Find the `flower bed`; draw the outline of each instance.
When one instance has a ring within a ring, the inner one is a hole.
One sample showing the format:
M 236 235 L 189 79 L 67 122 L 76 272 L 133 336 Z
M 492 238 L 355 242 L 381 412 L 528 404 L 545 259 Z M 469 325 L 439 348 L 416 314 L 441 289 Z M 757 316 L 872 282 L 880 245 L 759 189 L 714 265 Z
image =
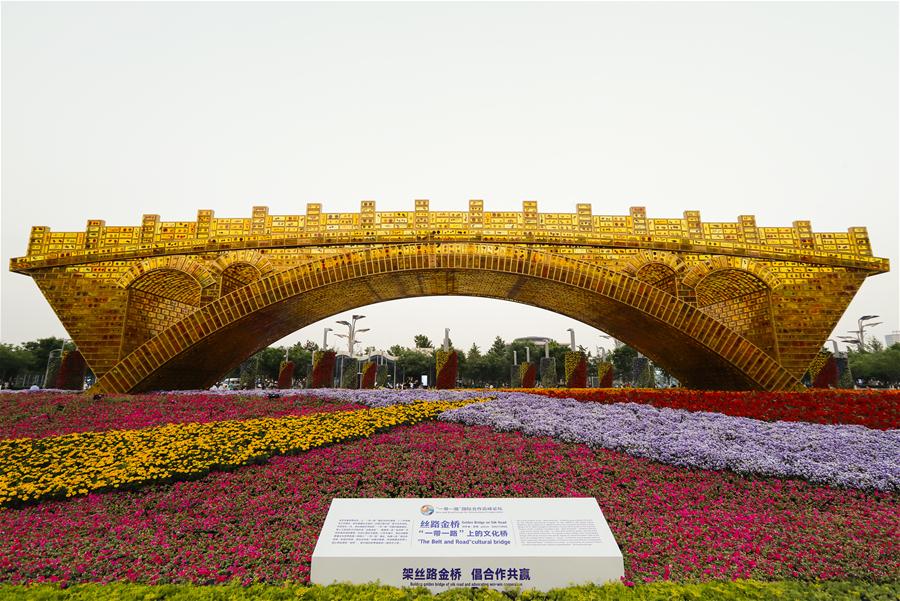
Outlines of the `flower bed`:
M 518 367 L 518 377 L 520 386 L 524 389 L 533 389 L 536 382 L 537 370 L 535 362 L 523 362 Z
M 360 384 L 360 388 L 365 389 L 372 389 L 375 385 L 378 366 L 377 364 L 371 361 L 366 361 L 362 367 L 362 375 Z
M 423 589 L 401 589 L 374 584 L 360 585 L 335 584 L 323 587 L 292 584 L 243 586 L 232 584 L 199 587 L 195 585 L 144 585 L 129 583 L 118 583 L 109 585 L 86 584 L 64 588 L 47 584 L 25 588 L 20 586 L 0 586 L 0 596 L 23 600 L 34 599 L 49 601 L 73 599 L 108 599 L 118 601 L 174 598 L 181 599 L 226 599 L 230 601 L 303 599 L 307 601 L 335 601 L 354 600 L 377 601 L 421 601 L 428 598 L 437 601 L 505 601 L 511 597 L 489 589 L 447 591 L 433 596 Z M 649 599 L 701 599 L 711 601 L 732 601 L 770 599 L 858 599 L 894 601 L 900 594 L 900 583 L 872 584 L 857 582 L 763 582 L 744 580 L 741 581 L 688 584 L 665 582 L 630 587 L 615 583 L 602 586 L 582 586 L 543 592 L 530 592 L 514 597 L 526 601 L 645 601 Z
M 436 386 L 439 389 L 452 389 L 456 387 L 458 374 L 458 353 L 454 350 L 445 351 L 441 350 L 437 350 L 434 354 L 435 358 Z
M 55 579 L 69 583 L 82 581 L 197 582 L 307 582 L 310 557 L 332 497 L 526 497 L 589 496 L 597 499 L 624 554 L 627 580 L 638 583 L 663 580 L 703 581 L 753 578 L 763 580 L 859 579 L 868 582 L 894 582 L 900 566 L 895 520 L 900 508 L 899 495 L 817 486 L 803 481 L 747 478 L 727 471 L 698 470 L 669 466 L 615 452 L 481 427 L 429 421 L 415 426 L 402 426 L 374 436 L 224 472 L 212 472 L 199 480 L 44 503 L 0 512 L 0 528 L 7 540 L 0 548 L 0 573 L 4 582 L 17 583 Z
M 265 417 L 299 416 L 319 412 L 342 411 L 364 408 L 350 398 L 336 399 L 311 391 L 270 397 L 271 391 L 259 391 L 263 394 L 249 394 L 250 391 L 234 391 L 235 394 L 226 395 L 203 392 L 137 395 L 133 396 L 109 396 L 96 400 L 85 394 L 33 393 L 4 394 L 0 399 L 0 438 L 34 438 L 67 434 L 77 432 L 143 428 L 170 423 L 205 422 Z
M 587 365 L 586 358 L 582 352 L 566 352 L 564 361 L 565 377 L 566 386 L 569 388 L 585 388 L 587 384 Z
M 287 389 L 292 388 L 293 378 L 295 369 L 295 365 L 293 361 L 281 361 L 277 383 L 277 388 L 282 389 Z
M 310 388 L 323 388 L 332 386 L 334 375 L 336 356 L 335 351 L 331 350 L 313 351 L 313 366 L 310 378 Z
M 92 491 L 105 490 L 198 476 L 216 468 L 226 468 L 264 460 L 276 454 L 287 454 L 355 438 L 369 436 L 379 430 L 432 418 L 444 411 L 464 405 L 470 400 L 455 403 L 437 402 L 395 405 L 391 407 L 346 412 L 322 413 L 302 417 L 262 418 L 243 421 L 173 424 L 140 430 L 113 430 L 105 432 L 79 433 L 41 439 L 0 440 L 0 506 L 85 494 Z
M 828 425 L 792 422 L 767 422 L 715 413 L 695 412 L 631 403 L 608 405 L 583 403 L 570 399 L 548 399 L 522 394 L 462 408 L 442 414 L 439 419 L 473 425 L 487 425 L 503 431 L 518 431 L 532 435 L 548 435 L 562 440 L 615 450 L 669 464 L 710 469 L 729 469 L 737 472 L 780 477 L 800 477 L 811 481 L 863 489 L 900 490 L 900 430 L 882 431 L 854 425 Z
M 630 402 L 695 411 L 708 411 L 769 421 L 802 421 L 829 424 L 857 424 L 879 429 L 900 429 L 900 391 L 840 390 L 819 390 L 803 392 L 751 392 L 699 391 L 680 389 L 544 389 L 522 391 L 557 398 L 565 398 L 602 403 L 617 403 Z

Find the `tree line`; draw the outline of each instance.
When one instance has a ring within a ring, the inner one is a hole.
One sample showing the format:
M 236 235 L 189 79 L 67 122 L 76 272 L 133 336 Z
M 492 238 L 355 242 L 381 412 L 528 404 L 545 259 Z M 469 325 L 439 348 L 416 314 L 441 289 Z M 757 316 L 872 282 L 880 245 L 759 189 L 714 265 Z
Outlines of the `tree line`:
M 532 362 L 539 363 L 545 352 L 543 346 L 528 341 L 516 340 L 508 343 L 497 335 L 490 347 L 483 352 L 474 342 L 467 351 L 450 347 L 457 351 L 460 384 L 467 387 L 508 386 L 514 351 L 520 364 L 525 361 L 527 348 Z M 63 345 L 63 338 L 47 337 L 14 345 L 0 342 L 0 380 L 6 387 L 34 383 L 42 386 L 44 374 L 58 366 L 58 351 Z M 308 379 L 312 361 L 312 353 L 319 350 L 319 345 L 309 340 L 289 346 L 262 348 L 225 377 L 239 378 L 243 388 L 277 381 L 281 364 L 286 358 L 294 363 L 294 380 L 299 384 Z M 871 339 L 864 349 L 848 352 L 848 358 L 853 378 L 865 386 L 900 386 L 900 343 L 886 349 L 877 339 Z M 426 350 L 435 347 L 428 337 L 420 334 L 414 337 L 412 346 L 393 345 L 387 352 L 396 358 L 398 383 L 419 382 L 424 374 L 434 381 L 434 357 Z M 613 363 L 617 382 L 626 385 L 634 384 L 633 366 L 638 352 L 628 345 L 622 345 L 609 353 L 593 352 L 580 345 L 579 349 L 588 358 L 589 374 L 595 375 L 598 364 L 604 360 Z M 556 380 L 561 382 L 565 377 L 564 356 L 570 346 L 551 341 L 549 345 L 549 356 L 555 358 Z M 667 374 L 657 366 L 655 370 L 665 386 Z M 65 350 L 72 350 L 72 343 L 68 342 Z
M 879 387 L 886 386 L 900 386 L 900 343 L 885 348 L 879 340 L 873 338 L 859 351 L 849 351 L 848 360 L 853 379 L 858 382 L 862 381 L 862 385 Z

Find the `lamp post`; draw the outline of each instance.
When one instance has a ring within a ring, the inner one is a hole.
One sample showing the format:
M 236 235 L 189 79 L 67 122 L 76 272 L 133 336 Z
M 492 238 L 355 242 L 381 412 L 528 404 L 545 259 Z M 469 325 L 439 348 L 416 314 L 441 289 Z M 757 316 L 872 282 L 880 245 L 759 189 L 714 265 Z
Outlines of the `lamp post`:
M 350 323 L 344 320 L 337 321 L 336 323 L 347 326 L 348 328 L 348 334 L 336 334 L 337 336 L 348 339 L 348 350 L 350 357 L 354 356 L 354 347 L 357 342 L 356 338 L 356 334 L 362 332 L 370 330 L 367 328 L 356 330 L 356 322 L 366 317 L 363 315 L 352 315 Z
M 362 341 L 356 339 L 356 335 L 362 332 L 369 331 L 369 328 L 356 329 L 356 322 L 366 317 L 362 315 L 355 314 L 351 316 L 351 323 L 344 320 L 337 321 L 336 323 L 347 326 L 348 328 L 348 334 L 336 334 L 337 336 L 348 339 L 348 353 L 350 358 L 355 358 L 355 345 Z M 340 382 L 343 383 L 343 370 L 344 362 L 342 359 L 341 363 L 340 376 Z
M 860 350 L 864 350 L 864 331 L 865 327 L 871 327 L 876 325 L 880 325 L 880 322 L 873 324 L 865 324 L 862 322 L 870 321 L 879 317 L 878 315 L 864 315 L 858 319 Z
M 848 336 L 841 336 L 840 338 L 844 343 L 848 345 L 853 344 L 857 345 L 859 351 L 861 348 L 860 341 L 858 336 L 854 337 Z

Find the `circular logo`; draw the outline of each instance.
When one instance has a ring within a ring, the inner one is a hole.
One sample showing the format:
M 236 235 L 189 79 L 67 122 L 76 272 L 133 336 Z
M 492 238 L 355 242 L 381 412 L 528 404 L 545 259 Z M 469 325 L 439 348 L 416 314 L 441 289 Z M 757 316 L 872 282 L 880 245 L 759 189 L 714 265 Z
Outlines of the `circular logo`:
M 420 510 L 423 515 L 432 515 L 434 512 L 434 508 L 432 505 L 426 504 L 421 507 Z

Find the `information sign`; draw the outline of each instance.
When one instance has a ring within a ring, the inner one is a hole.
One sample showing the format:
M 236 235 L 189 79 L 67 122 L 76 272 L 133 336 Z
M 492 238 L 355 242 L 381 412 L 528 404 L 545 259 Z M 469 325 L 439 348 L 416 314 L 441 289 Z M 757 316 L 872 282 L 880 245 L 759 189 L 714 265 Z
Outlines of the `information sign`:
M 622 555 L 595 498 L 526 498 L 413 499 L 391 498 L 387 499 L 333 499 L 312 557 L 311 582 L 317 584 L 340 582 L 361 583 L 375 582 L 398 587 L 423 586 L 435 591 L 461 587 L 521 588 L 543 590 L 581 584 L 617 581 L 624 575 Z

